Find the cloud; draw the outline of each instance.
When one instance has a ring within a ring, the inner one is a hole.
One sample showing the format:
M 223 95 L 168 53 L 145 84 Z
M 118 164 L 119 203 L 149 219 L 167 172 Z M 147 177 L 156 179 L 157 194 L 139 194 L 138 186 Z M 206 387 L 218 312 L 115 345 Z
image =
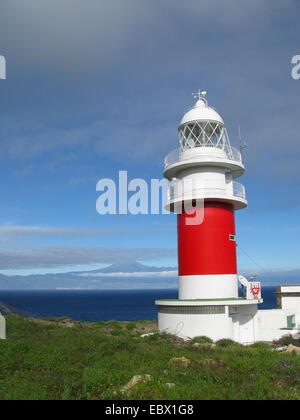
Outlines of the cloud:
M 28 226 L 22 226 L 6 225 L 4 226 L 0 226 L 0 234 L 1 240 L 16 239 L 25 239 L 29 237 L 36 236 L 80 237 L 84 237 L 108 235 L 131 234 L 137 234 L 152 233 L 159 230 L 154 228 L 149 229 L 145 228 L 124 228 L 120 227 L 114 228 L 79 228 L 57 227 Z
M 270 0 L 245 2 L 242 8 L 238 0 L 232 0 L 225 2 L 214 0 L 207 2 L 195 0 L 188 0 L 184 3 L 180 0 L 169 2 L 138 0 L 116 0 L 112 2 L 108 0 L 91 0 L 87 3 L 80 0 L 56 0 L 40 2 L 33 0 L 3 0 L 1 6 L 1 18 L 0 32 L 1 38 L 6 40 L 7 51 L 18 55 L 28 67 L 27 72 L 35 64 L 49 72 L 61 73 L 68 77 L 78 76 L 92 71 L 96 73 L 102 69 L 111 70 L 112 66 L 119 68 L 120 62 L 124 63 L 124 55 L 128 55 L 128 66 L 135 50 L 140 54 L 143 48 L 150 61 L 160 42 L 163 47 L 172 46 L 169 52 L 174 53 L 174 43 L 183 43 L 187 49 L 196 48 L 185 41 L 187 26 L 191 33 L 204 32 L 208 29 L 218 35 L 220 30 L 228 29 L 232 32 L 236 27 L 243 28 L 253 23 L 269 25 L 273 15 L 283 15 L 288 8 L 294 5 L 295 1 L 287 0 L 276 5 Z M 151 66 L 161 64 L 153 62 Z M 13 23 L 14 31 L 10 30 Z
M 128 278 L 132 277 L 133 278 L 162 278 L 177 277 L 178 275 L 178 271 L 174 271 L 170 270 L 171 271 L 147 272 L 127 272 L 129 273 L 124 272 L 98 273 L 88 273 L 90 272 L 76 274 L 76 276 L 83 277 L 100 277 L 100 278 L 104 277 L 123 278 L 123 277 Z
M 0 250 L 0 269 L 4 270 L 15 269 L 24 269 L 55 268 L 67 266 L 74 266 L 88 264 L 102 263 L 107 264 L 137 261 L 144 261 L 169 257 L 174 257 L 178 254 L 175 249 L 155 248 L 116 248 L 68 246 L 55 246 L 51 247 L 31 248 L 25 251 L 11 250 Z
M 176 144 L 176 126 L 185 107 L 192 105 L 187 101 L 193 83 L 200 83 L 208 89 L 210 102 L 225 114 L 227 123 L 235 129 L 241 122 L 249 145 L 246 155 L 250 167 L 266 170 L 266 160 L 271 152 L 273 158 L 268 169 L 271 177 L 275 174 L 278 179 L 296 175 L 299 157 L 296 134 L 300 129 L 297 116 L 298 96 L 294 94 L 295 86 L 290 76 L 290 55 L 297 44 L 297 25 L 291 21 L 288 32 L 278 23 L 296 17 L 297 1 L 290 0 L 276 4 L 270 0 L 245 2 L 242 7 L 238 0 L 200 2 L 196 0 L 164 2 L 136 0 L 90 1 L 73 0 L 38 2 L 34 0 L 4 0 L 1 5 L 0 36 L 9 59 L 10 74 L 17 82 L 17 90 L 11 83 L 9 91 L 4 87 L 1 117 L 2 158 L 33 159 L 54 152 L 77 152 L 78 157 L 89 150 L 103 157 L 148 161 L 149 157 L 160 156 Z M 283 164 L 282 151 L 294 150 Z
M 96 156 L 105 167 L 106 160 L 112 164 L 123 162 L 150 166 L 162 161 L 163 155 L 178 145 L 176 128 L 185 109 L 192 105 L 191 92 L 200 87 L 208 91 L 208 102 L 221 112 L 229 129 L 233 145 L 237 144 L 237 126 L 241 125 L 243 135 L 249 146 L 244 154 L 248 179 L 263 179 L 264 190 L 262 195 L 267 198 L 275 196 L 268 188 L 275 184 L 295 183 L 299 175 L 300 150 L 298 136 L 300 132 L 298 82 L 291 79 L 291 57 L 298 52 L 298 2 L 294 0 L 276 3 L 270 0 L 255 0 L 241 4 L 239 0 L 220 1 L 178 0 L 169 1 L 121 0 L 108 1 L 56 0 L 44 2 L 33 0 L 4 0 L 1 4 L 0 28 L 1 50 L 8 62 L 8 80 L 2 84 L 2 99 L 0 103 L 0 132 L 1 142 L 0 157 L 4 163 L 10 160 L 22 174 L 22 164 L 37 161 L 42 165 L 43 158 L 51 159 L 56 170 L 72 156 L 72 174 L 84 180 L 87 175 L 76 163 L 90 161 Z M 288 192 L 297 206 L 299 195 Z M 267 201 L 263 206 L 267 208 L 274 204 Z

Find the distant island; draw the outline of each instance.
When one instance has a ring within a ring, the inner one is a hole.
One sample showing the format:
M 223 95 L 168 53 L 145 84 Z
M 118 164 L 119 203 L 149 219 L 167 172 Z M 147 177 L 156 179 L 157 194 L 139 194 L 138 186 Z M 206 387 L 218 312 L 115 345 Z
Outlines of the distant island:
M 145 265 L 135 261 L 127 263 L 115 264 L 97 270 L 60 273 L 54 273 L 27 275 L 8 275 L 0 274 L 0 290 L 47 290 L 70 289 L 95 289 L 99 290 L 116 289 L 164 289 L 177 287 L 177 267 L 157 267 Z M 292 271 L 273 271 L 261 273 L 258 277 L 263 286 L 274 286 L 282 284 L 300 284 L 300 270 L 294 270 Z M 240 274 L 250 275 L 244 272 Z

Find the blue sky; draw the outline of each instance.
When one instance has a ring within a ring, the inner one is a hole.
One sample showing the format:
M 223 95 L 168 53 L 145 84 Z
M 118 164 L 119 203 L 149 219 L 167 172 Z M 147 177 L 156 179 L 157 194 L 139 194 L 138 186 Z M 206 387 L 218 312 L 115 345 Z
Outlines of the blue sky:
M 0 232 L 0 270 L 5 274 L 58 271 L 93 268 L 116 262 L 137 260 L 154 265 L 176 265 L 176 219 L 173 215 L 119 216 L 100 216 L 96 211 L 96 182 L 102 178 L 117 179 L 119 170 L 127 170 L 129 179 L 137 177 L 147 179 L 162 177 L 164 155 L 178 146 L 177 127 L 185 110 L 193 104 L 192 93 L 199 88 L 207 90 L 209 104 L 216 107 L 225 120 L 232 145 L 238 147 L 238 125 L 248 145 L 244 157 L 246 173 L 239 181 L 245 184 L 249 207 L 236 213 L 238 243 L 263 270 L 300 270 L 299 168 L 300 154 L 299 134 L 300 80 L 291 79 L 292 57 L 299 54 L 300 4 L 295 0 L 216 1 L 140 0 L 88 1 L 68 0 L 37 2 L 33 0 L 2 0 L 1 5 L 0 28 L 0 52 L 7 60 L 7 80 L 0 80 L 0 171 L 1 181 Z M 253 261 L 238 250 L 239 269 L 258 269 Z

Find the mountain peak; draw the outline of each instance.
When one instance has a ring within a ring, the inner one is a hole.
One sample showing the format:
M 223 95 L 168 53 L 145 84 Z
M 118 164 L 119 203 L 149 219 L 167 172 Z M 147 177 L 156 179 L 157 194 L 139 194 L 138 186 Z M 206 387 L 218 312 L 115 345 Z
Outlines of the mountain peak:
M 135 261 L 131 262 L 125 263 L 116 263 L 102 269 L 95 270 L 92 272 L 97 273 L 117 273 L 121 272 L 123 273 L 144 272 L 151 272 L 166 271 L 170 271 L 175 269 L 177 268 L 171 267 L 156 267 L 145 265 Z

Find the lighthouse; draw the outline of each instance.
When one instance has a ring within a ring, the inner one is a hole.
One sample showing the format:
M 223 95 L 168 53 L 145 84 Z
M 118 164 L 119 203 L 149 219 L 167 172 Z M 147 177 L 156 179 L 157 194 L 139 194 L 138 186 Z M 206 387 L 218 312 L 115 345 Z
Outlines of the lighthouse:
M 179 149 L 166 156 L 164 175 L 171 182 L 169 192 L 167 207 L 171 210 L 178 212 L 178 256 L 179 278 L 179 299 L 205 299 L 238 297 L 236 250 L 235 211 L 247 206 L 244 185 L 235 181 L 245 172 L 240 151 L 231 146 L 223 119 L 217 111 L 209 106 L 203 92 L 198 92 L 198 99 L 193 108 L 186 112 L 179 126 Z
M 244 186 L 236 181 L 245 171 L 240 150 L 231 146 L 223 118 L 214 108 L 209 106 L 206 97 L 206 92 L 198 91 L 194 106 L 185 113 L 178 127 L 179 137 L 179 148 L 171 152 L 166 156 L 164 164 L 164 175 L 169 182 L 168 196 L 165 208 L 177 214 L 179 287 L 177 300 L 156 300 L 158 308 L 158 325 L 160 330 L 172 333 L 182 337 L 208 336 L 213 339 L 230 338 L 242 342 L 254 342 L 254 331 L 253 320 L 257 310 L 257 305 L 262 302 L 259 282 L 255 285 L 249 283 L 243 278 L 248 289 L 253 291 L 252 295 L 239 297 L 236 252 L 235 212 L 246 207 L 247 203 Z

